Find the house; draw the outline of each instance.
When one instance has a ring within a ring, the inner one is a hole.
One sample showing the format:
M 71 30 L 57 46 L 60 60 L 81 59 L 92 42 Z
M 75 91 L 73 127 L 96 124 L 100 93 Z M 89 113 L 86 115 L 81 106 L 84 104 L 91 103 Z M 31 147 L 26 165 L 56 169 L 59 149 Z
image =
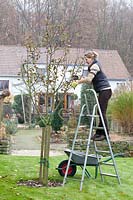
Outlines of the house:
M 19 75 L 18 77 L 19 70 L 20 72 L 20 67 L 26 58 L 26 48 L 21 46 L 0 46 L 0 91 L 1 91 L 6 88 L 9 88 L 11 94 L 15 95 L 19 94 L 24 90 L 24 86 L 22 82 L 18 81 Z M 102 66 L 104 72 L 105 72 L 113 90 L 118 86 L 116 85 L 123 83 L 129 79 L 130 79 L 130 75 L 121 58 L 116 50 L 103 50 L 95 49 L 95 51 L 97 51 L 99 55 L 99 59 Z M 87 54 L 87 49 L 83 49 L 79 48 L 79 49 L 74 48 L 70 48 L 67 57 L 67 62 L 74 63 L 77 58 L 83 57 L 86 52 Z M 38 65 L 42 66 L 43 64 L 45 67 L 46 61 L 45 48 L 41 48 L 40 50 L 41 52 L 41 56 L 39 60 L 38 61 Z M 74 91 L 69 91 L 71 92 L 69 93 L 74 92 L 80 96 L 80 86 L 77 86 L 76 90 Z M 60 57 L 63 53 L 64 52 L 60 50 L 58 51 L 57 51 L 55 56 L 56 58 Z M 69 106 L 69 103 L 65 103 L 68 104 Z

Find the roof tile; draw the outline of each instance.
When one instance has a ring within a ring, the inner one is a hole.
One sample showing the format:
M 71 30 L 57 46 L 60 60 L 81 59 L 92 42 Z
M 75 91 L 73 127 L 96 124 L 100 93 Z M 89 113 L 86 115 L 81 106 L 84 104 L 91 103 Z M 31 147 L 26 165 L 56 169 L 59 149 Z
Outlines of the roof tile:
M 21 46 L 0 46 L 0 76 L 16 76 L 18 73 L 21 65 L 26 57 L 26 48 Z M 95 51 L 97 51 L 99 55 L 99 60 L 102 66 L 103 70 L 106 74 L 109 79 L 126 79 L 130 78 L 130 75 L 121 58 L 116 50 L 105 50 L 95 49 Z M 67 56 L 67 60 L 71 63 L 76 61 L 75 60 L 79 57 L 83 57 L 86 52 L 87 54 L 87 49 L 82 49 L 70 48 Z M 45 52 L 45 48 L 41 48 L 41 58 L 39 59 L 39 63 L 46 63 L 46 56 L 44 52 Z M 59 50 L 56 54 L 55 57 L 60 57 L 62 54 L 63 56 L 63 51 Z

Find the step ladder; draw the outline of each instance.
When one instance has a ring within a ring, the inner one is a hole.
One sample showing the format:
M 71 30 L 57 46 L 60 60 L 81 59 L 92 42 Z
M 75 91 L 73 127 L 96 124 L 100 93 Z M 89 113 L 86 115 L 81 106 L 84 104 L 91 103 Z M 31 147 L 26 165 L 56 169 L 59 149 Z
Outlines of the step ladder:
M 97 142 L 100 142 L 98 141 L 93 141 L 94 148 L 95 154 L 97 158 L 99 164 L 98 165 L 99 171 L 101 178 L 102 181 L 104 181 L 104 176 L 108 176 L 117 178 L 119 184 L 121 183 L 117 168 L 115 160 L 115 156 L 113 153 L 111 146 L 109 137 L 107 131 L 102 114 L 100 106 L 98 100 L 96 92 L 92 89 L 88 89 L 85 95 L 84 94 L 85 100 L 85 104 L 82 106 L 78 122 L 73 141 L 70 155 L 69 157 L 67 166 L 66 171 L 63 182 L 63 186 L 65 185 L 67 177 L 68 171 L 70 165 L 71 157 L 72 159 L 72 154 L 74 150 L 75 145 L 78 134 L 79 129 L 81 125 L 81 118 L 86 115 L 84 115 L 84 112 L 87 111 L 86 117 L 87 116 L 91 118 L 90 122 L 88 134 L 87 145 L 85 155 L 84 164 L 82 168 L 82 175 L 80 185 L 80 191 L 82 190 L 85 174 L 86 173 L 87 159 L 89 152 L 90 148 L 91 138 L 93 135 L 94 128 L 95 129 L 100 127 L 95 127 L 95 119 L 100 116 L 101 118 L 102 123 L 103 127 L 100 128 L 104 129 L 104 133 L 105 131 L 106 140 L 108 147 L 108 151 L 103 151 L 98 149 L 97 146 Z M 87 99 L 87 92 L 88 94 L 89 95 L 93 95 L 94 98 L 96 103 L 93 106 L 92 112 L 90 112 L 90 110 Z M 114 174 L 106 173 L 104 173 L 102 169 L 102 165 L 105 165 L 112 166 L 114 170 Z M 106 161 L 101 161 L 101 159 L 100 158 L 103 153 L 108 155 L 110 157 L 105 160 Z M 111 162 L 107 162 L 111 160 L 113 162 L 109 163 Z M 97 112 L 99 112 L 99 115 L 97 115 Z

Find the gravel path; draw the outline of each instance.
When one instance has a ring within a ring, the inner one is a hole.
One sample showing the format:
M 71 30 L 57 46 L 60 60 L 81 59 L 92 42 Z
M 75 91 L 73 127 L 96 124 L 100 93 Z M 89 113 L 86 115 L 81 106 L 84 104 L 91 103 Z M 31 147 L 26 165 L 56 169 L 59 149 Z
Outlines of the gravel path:
M 40 156 L 40 150 L 12 150 L 11 155 L 24 156 Z M 64 153 L 65 152 L 61 151 L 50 150 L 50 156 L 64 155 Z
M 25 156 L 40 156 L 40 152 L 41 146 L 40 141 L 41 131 L 40 129 L 38 130 L 20 130 L 13 136 L 12 137 L 12 146 L 11 153 L 12 155 Z M 50 146 L 50 156 L 64 155 L 64 150 L 67 146 L 67 144 L 62 144 L 64 143 L 59 144 L 55 143 L 51 143 Z

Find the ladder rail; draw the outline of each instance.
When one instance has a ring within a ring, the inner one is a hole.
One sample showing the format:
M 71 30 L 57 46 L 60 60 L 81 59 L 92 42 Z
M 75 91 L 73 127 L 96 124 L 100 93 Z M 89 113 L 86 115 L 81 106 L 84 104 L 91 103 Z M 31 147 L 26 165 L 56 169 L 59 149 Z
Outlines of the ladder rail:
M 99 103 L 97 100 L 97 96 L 94 90 L 93 89 L 89 89 L 87 90 L 93 92 L 94 98 L 95 96 L 96 103 L 93 108 L 96 108 L 92 111 L 94 111 L 92 115 L 93 116 L 97 116 L 95 115 L 96 111 L 97 103 Z M 98 162 L 99 163 L 100 162 L 99 155 L 97 151 L 96 143 L 94 141 L 93 144 L 94 142 L 94 147 L 96 155 Z M 84 97 L 85 95 L 85 100 L 88 110 L 87 111 L 90 115 L 91 117 L 90 111 L 89 113 L 89 108 L 87 100 L 87 96 L 85 93 Z M 103 182 L 102 169 L 100 165 L 99 165 L 98 165 L 100 173 L 101 179 Z M 90 135 L 92 135 L 92 131 L 90 131 Z M 80 190 L 82 190 L 82 186 L 80 186 Z M 92 128 L 92 130 L 94 126 L 92 127 L 90 127 L 90 130 Z M 87 152 L 89 151 L 88 149 Z
M 100 163 L 100 161 L 98 151 L 96 144 L 96 142 L 92 142 L 94 143 L 94 147 L 96 154 L 97 160 L 98 158 L 98 163 Z M 101 165 L 98 165 L 100 173 L 101 180 L 104 181 L 102 174 L 103 173 L 102 170 Z
M 80 127 L 81 118 L 83 114 L 84 110 L 86 106 L 86 105 L 85 103 L 82 107 L 79 118 L 77 127 L 75 133 L 74 140 L 73 138 L 72 148 L 70 149 L 72 149 L 69 157 L 67 166 L 65 174 L 63 181 L 63 187 L 66 182 L 67 174 L 68 174 L 68 170 L 70 166 L 70 162 L 72 157 L 72 153 L 73 153 L 76 140 L 78 133 L 79 125 Z
M 87 158 L 89 151 L 90 144 L 92 132 L 93 130 L 94 117 L 96 106 L 96 104 L 93 109 L 92 118 L 90 126 L 89 135 L 88 139 L 86 152 L 85 156 L 84 165 L 82 173 L 82 175 L 80 187 L 80 192 L 82 189 L 84 179 L 86 166 L 87 162 Z
M 101 119 L 104 130 L 106 136 L 107 144 L 108 142 L 110 152 L 114 166 L 115 172 L 117 175 L 119 184 L 121 184 L 120 178 L 118 172 L 116 164 L 114 157 L 114 156 L 111 146 L 107 131 L 103 117 L 101 109 L 97 96 L 96 92 L 92 89 L 87 89 L 92 92 L 93 92 L 94 95 L 96 100 L 99 113 L 99 115 Z

